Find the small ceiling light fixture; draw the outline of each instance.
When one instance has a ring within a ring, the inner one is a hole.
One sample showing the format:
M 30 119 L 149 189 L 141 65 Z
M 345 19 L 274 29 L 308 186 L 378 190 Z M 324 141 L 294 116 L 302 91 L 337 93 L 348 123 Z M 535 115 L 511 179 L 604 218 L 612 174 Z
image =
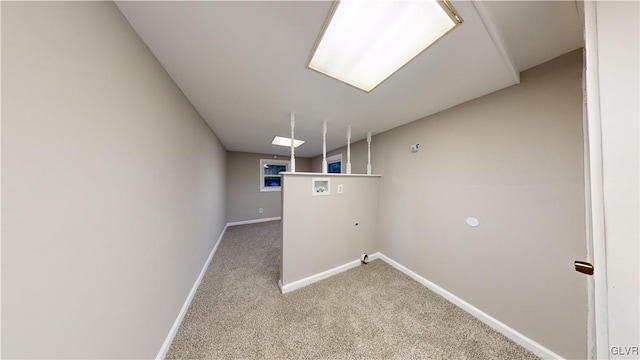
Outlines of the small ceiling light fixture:
M 291 139 L 285 137 L 275 136 L 271 143 L 271 144 L 276 145 L 290 147 L 291 145 Z M 300 140 L 294 139 L 294 147 L 296 148 L 306 142 L 302 140 Z
M 308 68 L 319 72 L 365 91 L 369 92 L 449 32 L 462 23 L 462 19 L 448 2 L 439 0 L 390 1 L 343 0 L 335 3 L 322 32 L 314 48 Z

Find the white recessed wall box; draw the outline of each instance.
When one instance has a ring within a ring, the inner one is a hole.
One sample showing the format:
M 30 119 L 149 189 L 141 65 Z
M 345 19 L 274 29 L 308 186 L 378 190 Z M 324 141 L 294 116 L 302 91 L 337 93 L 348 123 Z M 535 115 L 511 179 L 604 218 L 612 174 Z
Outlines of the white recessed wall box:
M 326 195 L 330 195 L 330 179 L 328 178 L 312 178 L 312 196 Z

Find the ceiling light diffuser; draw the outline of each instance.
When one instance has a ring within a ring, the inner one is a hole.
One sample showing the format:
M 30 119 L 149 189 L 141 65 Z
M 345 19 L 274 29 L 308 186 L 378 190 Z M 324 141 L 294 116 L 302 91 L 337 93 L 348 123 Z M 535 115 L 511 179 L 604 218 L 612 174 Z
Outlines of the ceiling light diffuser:
M 442 37 L 460 24 L 462 20 L 448 2 L 433 0 L 401 1 L 384 1 L 343 0 L 335 4 L 313 52 L 308 68 L 319 72 L 356 87 L 364 91 L 369 92 Z
M 276 145 L 290 147 L 291 145 L 291 139 L 285 137 L 275 136 L 271 144 Z M 294 139 L 294 147 L 296 148 L 303 144 L 306 141 Z

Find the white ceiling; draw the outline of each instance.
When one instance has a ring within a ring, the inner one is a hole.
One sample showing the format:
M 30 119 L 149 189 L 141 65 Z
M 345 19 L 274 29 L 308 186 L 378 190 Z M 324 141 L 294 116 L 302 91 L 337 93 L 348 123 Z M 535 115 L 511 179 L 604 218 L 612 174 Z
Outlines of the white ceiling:
M 452 2 L 465 22 L 369 94 L 305 68 L 310 53 L 332 6 L 332 2 L 135 2 L 123 1 L 116 4 L 168 73 L 216 133 L 227 150 L 286 155 L 290 149 L 269 144 L 275 135 L 290 136 L 289 112 L 296 113 L 296 138 L 307 141 L 295 151 L 298 157 L 318 156 L 322 150 L 322 120 L 328 121 L 328 149 L 346 145 L 346 127 L 352 125 L 353 141 L 363 139 L 368 131 L 379 133 L 517 83 L 519 72 L 582 46 L 582 32 L 575 1 Z

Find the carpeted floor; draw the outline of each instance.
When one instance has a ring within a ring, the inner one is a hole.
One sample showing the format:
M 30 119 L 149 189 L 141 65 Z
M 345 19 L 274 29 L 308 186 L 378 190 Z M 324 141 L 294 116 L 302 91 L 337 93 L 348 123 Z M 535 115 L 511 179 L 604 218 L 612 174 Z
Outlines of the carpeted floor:
M 246 359 L 251 358 L 284 359 L 352 359 L 538 359 L 534 355 L 495 331 L 446 300 L 380 260 L 353 269 L 285 295 L 280 294 L 277 284 L 280 268 L 280 222 L 229 227 L 166 356 L 170 359 Z

